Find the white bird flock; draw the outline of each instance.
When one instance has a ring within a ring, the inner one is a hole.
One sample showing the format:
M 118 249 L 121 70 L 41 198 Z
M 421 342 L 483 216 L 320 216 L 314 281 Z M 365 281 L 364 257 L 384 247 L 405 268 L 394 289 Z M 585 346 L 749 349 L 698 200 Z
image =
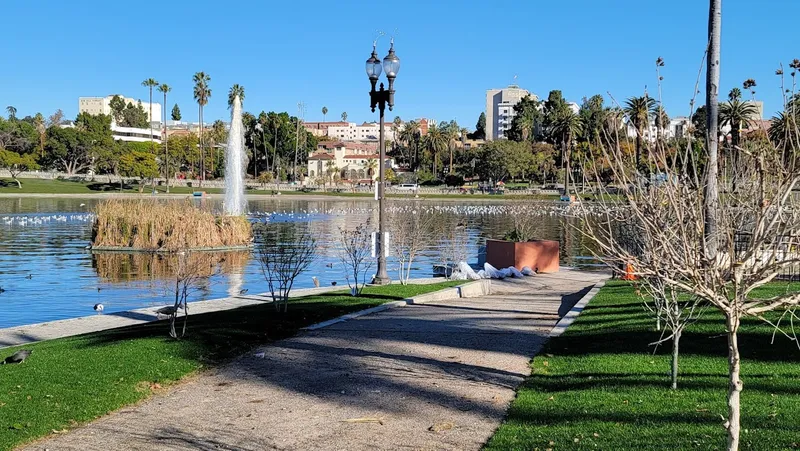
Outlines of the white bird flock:
M 30 214 L 10 215 L 0 216 L 0 223 L 6 226 L 19 227 L 37 226 L 46 225 L 54 223 L 89 223 L 93 222 L 95 215 L 91 213 L 56 213 L 52 214 Z

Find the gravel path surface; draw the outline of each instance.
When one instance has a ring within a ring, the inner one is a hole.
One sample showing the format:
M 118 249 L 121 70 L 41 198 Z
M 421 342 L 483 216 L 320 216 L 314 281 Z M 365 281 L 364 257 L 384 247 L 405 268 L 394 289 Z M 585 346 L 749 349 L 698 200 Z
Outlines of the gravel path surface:
M 554 325 L 594 284 L 606 278 L 604 274 L 570 270 L 492 285 L 503 294 L 394 308 L 287 339 L 253 352 L 222 368 L 201 375 L 137 406 L 126 408 L 77 430 L 29 445 L 28 450 L 309 450 L 388 450 L 479 449 L 499 425 L 519 383 L 529 374 L 528 360 L 540 349 Z

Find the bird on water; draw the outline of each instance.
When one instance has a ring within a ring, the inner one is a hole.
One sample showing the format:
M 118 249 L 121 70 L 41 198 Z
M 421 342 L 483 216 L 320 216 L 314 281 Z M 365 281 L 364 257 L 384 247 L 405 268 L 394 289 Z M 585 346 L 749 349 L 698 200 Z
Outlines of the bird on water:
M 8 364 L 23 363 L 31 354 L 33 350 L 20 350 L 5 359 L 1 364 Z
M 103 312 L 104 308 L 103 304 L 99 303 L 97 304 L 95 304 L 93 308 L 95 311 L 99 313 Z

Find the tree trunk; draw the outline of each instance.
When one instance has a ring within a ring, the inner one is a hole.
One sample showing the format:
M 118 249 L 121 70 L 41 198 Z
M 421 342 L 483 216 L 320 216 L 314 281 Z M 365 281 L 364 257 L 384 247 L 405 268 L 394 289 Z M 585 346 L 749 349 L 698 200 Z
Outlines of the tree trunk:
M 205 162 L 204 157 L 203 134 L 203 109 L 201 104 L 199 107 L 199 136 L 200 160 L 199 165 L 200 173 L 199 182 L 199 186 L 202 187 L 202 182 L 205 177 Z
M 706 91 L 707 119 L 706 142 L 708 157 L 706 172 L 704 192 L 704 250 L 706 259 L 713 260 L 717 257 L 719 242 L 716 212 L 719 200 L 718 183 L 718 146 L 719 142 L 717 137 L 718 127 L 718 88 L 720 76 L 721 0 L 710 0 L 708 30 L 709 39 L 708 44 Z
M 641 140 L 641 133 L 637 128 L 637 135 L 635 141 L 635 150 L 636 154 L 635 157 L 635 161 L 636 171 L 638 172 L 641 168 L 640 164 L 641 146 L 642 145 Z
M 453 174 L 453 147 L 451 143 L 450 146 L 450 153 L 449 170 L 449 174 Z
M 680 328 L 674 332 L 672 343 L 672 356 L 671 373 L 672 383 L 671 387 L 673 390 L 677 390 L 677 384 L 679 365 L 679 344 L 682 332 Z
M 167 94 L 168 93 L 164 92 L 164 133 L 163 138 L 165 146 L 165 177 L 166 193 L 170 193 L 170 186 L 169 179 L 170 181 L 169 156 L 168 150 L 167 127 L 167 115 L 166 111 L 167 99 Z
M 20 182 L 18 178 L 12 174 L 12 175 L 13 180 L 17 183 L 19 189 L 23 188 L 22 187 Z
M 728 316 L 727 321 L 729 380 L 728 405 L 729 411 L 727 425 L 728 432 L 727 451 L 737 451 L 739 446 L 740 426 L 740 395 L 743 387 L 743 383 L 740 378 L 740 355 L 738 345 L 738 336 L 739 318 L 736 316 Z

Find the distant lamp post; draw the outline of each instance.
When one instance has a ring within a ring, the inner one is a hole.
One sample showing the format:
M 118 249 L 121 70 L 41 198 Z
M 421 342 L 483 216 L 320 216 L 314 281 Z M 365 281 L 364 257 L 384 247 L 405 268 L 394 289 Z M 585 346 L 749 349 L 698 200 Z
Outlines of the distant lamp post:
M 258 158 L 257 155 L 257 147 L 255 143 L 255 134 L 253 134 L 254 150 L 253 149 L 254 172 L 254 177 L 256 181 L 258 180 L 257 163 Z M 255 123 L 255 129 L 262 132 L 262 145 L 263 143 L 263 138 L 264 134 L 263 127 L 261 123 Z
M 400 67 L 400 61 L 394 51 L 392 38 L 389 52 L 382 62 L 377 58 L 376 47 L 377 42 L 373 42 L 373 50 L 371 56 L 366 62 L 366 72 L 371 84 L 370 99 L 372 112 L 378 107 L 380 113 L 379 142 L 379 180 L 378 187 L 379 215 L 379 223 L 378 240 L 376 252 L 378 256 L 377 274 L 373 280 L 373 284 L 384 285 L 390 282 L 386 265 L 385 182 L 385 159 L 384 115 L 387 104 L 391 112 L 394 105 L 394 82 Z M 376 91 L 376 86 L 383 69 L 388 80 L 388 91 L 384 87 L 382 82 Z

